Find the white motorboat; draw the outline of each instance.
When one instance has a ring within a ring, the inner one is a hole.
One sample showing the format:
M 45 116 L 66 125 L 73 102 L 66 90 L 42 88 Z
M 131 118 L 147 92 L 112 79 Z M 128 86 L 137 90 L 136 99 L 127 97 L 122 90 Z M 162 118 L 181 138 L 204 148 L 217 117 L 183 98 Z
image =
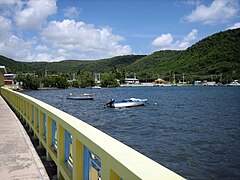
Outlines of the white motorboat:
M 92 89 L 101 89 L 101 87 L 99 86 L 90 86 L 85 88 Z
M 86 94 L 86 93 L 78 95 L 74 95 L 71 93 L 65 98 L 75 100 L 93 100 L 94 98 L 94 94 Z
M 240 88 L 240 82 L 239 84 L 238 80 L 235 80 L 229 84 L 225 85 L 227 86 L 236 87 L 234 86 L 239 86 Z
M 147 99 L 141 99 L 133 98 L 129 98 L 131 99 L 117 100 L 113 99 L 106 104 L 108 107 L 113 108 L 125 108 L 129 107 L 140 106 L 145 105 L 145 104 L 147 101 Z

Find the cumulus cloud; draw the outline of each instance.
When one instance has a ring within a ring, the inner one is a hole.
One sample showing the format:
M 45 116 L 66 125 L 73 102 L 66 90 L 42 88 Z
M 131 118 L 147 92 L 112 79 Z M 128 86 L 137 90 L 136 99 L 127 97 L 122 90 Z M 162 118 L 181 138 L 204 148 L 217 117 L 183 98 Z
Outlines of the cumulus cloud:
M 91 24 L 86 24 L 83 22 L 77 22 L 73 20 L 63 20 L 62 22 L 58 21 L 51 21 L 46 28 L 44 28 L 41 34 L 44 41 L 49 43 L 56 49 L 60 49 L 68 51 L 73 53 L 77 53 L 79 57 L 84 57 L 86 53 L 90 58 L 96 58 L 110 57 L 118 55 L 122 55 L 131 54 L 132 51 L 130 45 L 122 45 L 118 43 L 125 39 L 121 36 L 113 34 L 111 28 L 108 27 L 98 28 Z
M 3 41 L 4 40 L 6 36 L 8 36 L 9 31 L 11 30 L 11 20 L 8 19 L 1 16 L 0 17 L 0 22 L 1 26 L 0 31 L 0 41 Z
M 202 4 L 198 4 L 196 7 L 196 9 L 191 12 L 191 14 L 185 17 L 185 20 L 189 22 L 200 22 L 204 24 L 211 24 L 224 23 L 233 18 L 239 11 L 239 1 L 229 0 L 215 0 L 208 6 L 206 6 Z
M 56 0 L 29 0 L 25 1 L 13 0 L 0 0 L 1 9 L 0 16 L 0 22 L 1 26 L 0 31 L 0 54 L 16 60 L 25 61 L 56 61 L 70 59 L 98 59 L 111 57 L 119 55 L 123 55 L 132 54 L 132 50 L 130 46 L 121 44 L 125 39 L 121 36 L 113 33 L 111 28 L 109 27 L 96 28 L 93 24 L 87 24 L 83 22 L 77 22 L 73 20 L 53 21 L 47 23 L 47 17 L 55 13 L 57 9 L 56 4 Z M 69 7 L 64 10 L 65 17 L 73 18 L 79 15 L 79 10 L 73 7 Z M 27 36 L 32 33 L 24 33 L 30 28 L 36 37 Z
M 25 42 L 21 39 L 11 33 L 12 28 L 12 24 L 11 20 L 0 16 L 0 22 L 1 26 L 0 31 L 0 53 L 3 55 L 5 55 L 12 58 L 17 57 L 23 57 L 26 55 L 27 51 L 23 49 L 25 49 L 29 47 L 29 42 Z
M 168 33 L 169 34 L 163 34 L 158 37 L 152 41 L 152 45 L 157 48 L 161 50 L 165 50 L 169 49 L 174 50 L 182 50 L 188 48 L 191 44 L 191 42 L 195 40 L 197 37 L 197 33 L 198 33 L 197 29 L 191 29 L 193 30 L 181 39 L 183 40 L 178 40 L 174 42 L 172 34 Z
M 155 39 L 152 43 L 153 46 L 158 46 L 160 47 L 163 46 L 161 47 L 168 46 L 171 44 L 172 44 L 173 38 L 171 34 L 169 33 L 167 34 L 163 34 Z
M 226 29 L 235 29 L 240 28 L 240 22 L 235 23 L 233 26 L 232 26 Z
M 64 16 L 68 18 L 72 19 L 79 16 L 79 12 L 77 8 L 75 7 L 66 7 L 68 8 L 64 9 Z
M 2 41 L 0 43 L 1 54 L 2 54 L 8 57 L 15 59 L 25 60 L 25 58 L 29 55 L 31 47 L 31 42 L 29 41 L 25 41 L 22 39 L 14 35 L 9 35 L 11 36 L 7 37 Z
M 47 46 L 45 45 L 37 45 L 35 48 L 35 50 L 40 51 L 45 51 L 49 50 Z
M 30 28 L 30 29 L 39 28 L 46 22 L 46 18 L 50 15 L 51 15 L 55 13 L 57 8 L 56 5 L 56 0 L 31 0 L 27 1 L 23 1 L 22 8 L 17 11 L 16 12 L 14 18 L 17 26 L 21 28 L 27 29 Z

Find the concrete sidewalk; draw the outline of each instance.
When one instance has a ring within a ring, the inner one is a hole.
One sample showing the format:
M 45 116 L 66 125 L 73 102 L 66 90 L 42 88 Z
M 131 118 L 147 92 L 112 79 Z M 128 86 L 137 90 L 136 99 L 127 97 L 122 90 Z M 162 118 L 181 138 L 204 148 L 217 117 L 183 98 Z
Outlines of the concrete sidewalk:
M 31 142 L 31 141 L 22 125 L 16 116 L 9 107 L 0 95 L 0 180 L 17 179 L 44 179 L 49 179 L 46 171 L 38 155 Z

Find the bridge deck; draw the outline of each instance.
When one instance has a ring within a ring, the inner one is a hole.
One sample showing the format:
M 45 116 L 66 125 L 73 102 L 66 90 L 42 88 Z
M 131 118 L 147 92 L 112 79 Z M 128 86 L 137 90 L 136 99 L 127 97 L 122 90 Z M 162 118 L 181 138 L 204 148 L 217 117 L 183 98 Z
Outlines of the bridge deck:
M 0 95 L 0 179 L 49 179 L 49 178 L 43 165 L 29 138 L 22 125 L 16 116 L 9 107 Z

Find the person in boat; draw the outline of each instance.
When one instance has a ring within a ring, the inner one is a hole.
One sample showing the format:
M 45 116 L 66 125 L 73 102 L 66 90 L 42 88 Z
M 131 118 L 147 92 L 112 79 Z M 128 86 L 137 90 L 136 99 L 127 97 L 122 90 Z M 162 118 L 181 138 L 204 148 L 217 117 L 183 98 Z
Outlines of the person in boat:
M 111 99 L 108 103 L 106 103 L 107 106 L 112 107 L 113 107 L 113 103 L 115 102 L 115 99 Z

